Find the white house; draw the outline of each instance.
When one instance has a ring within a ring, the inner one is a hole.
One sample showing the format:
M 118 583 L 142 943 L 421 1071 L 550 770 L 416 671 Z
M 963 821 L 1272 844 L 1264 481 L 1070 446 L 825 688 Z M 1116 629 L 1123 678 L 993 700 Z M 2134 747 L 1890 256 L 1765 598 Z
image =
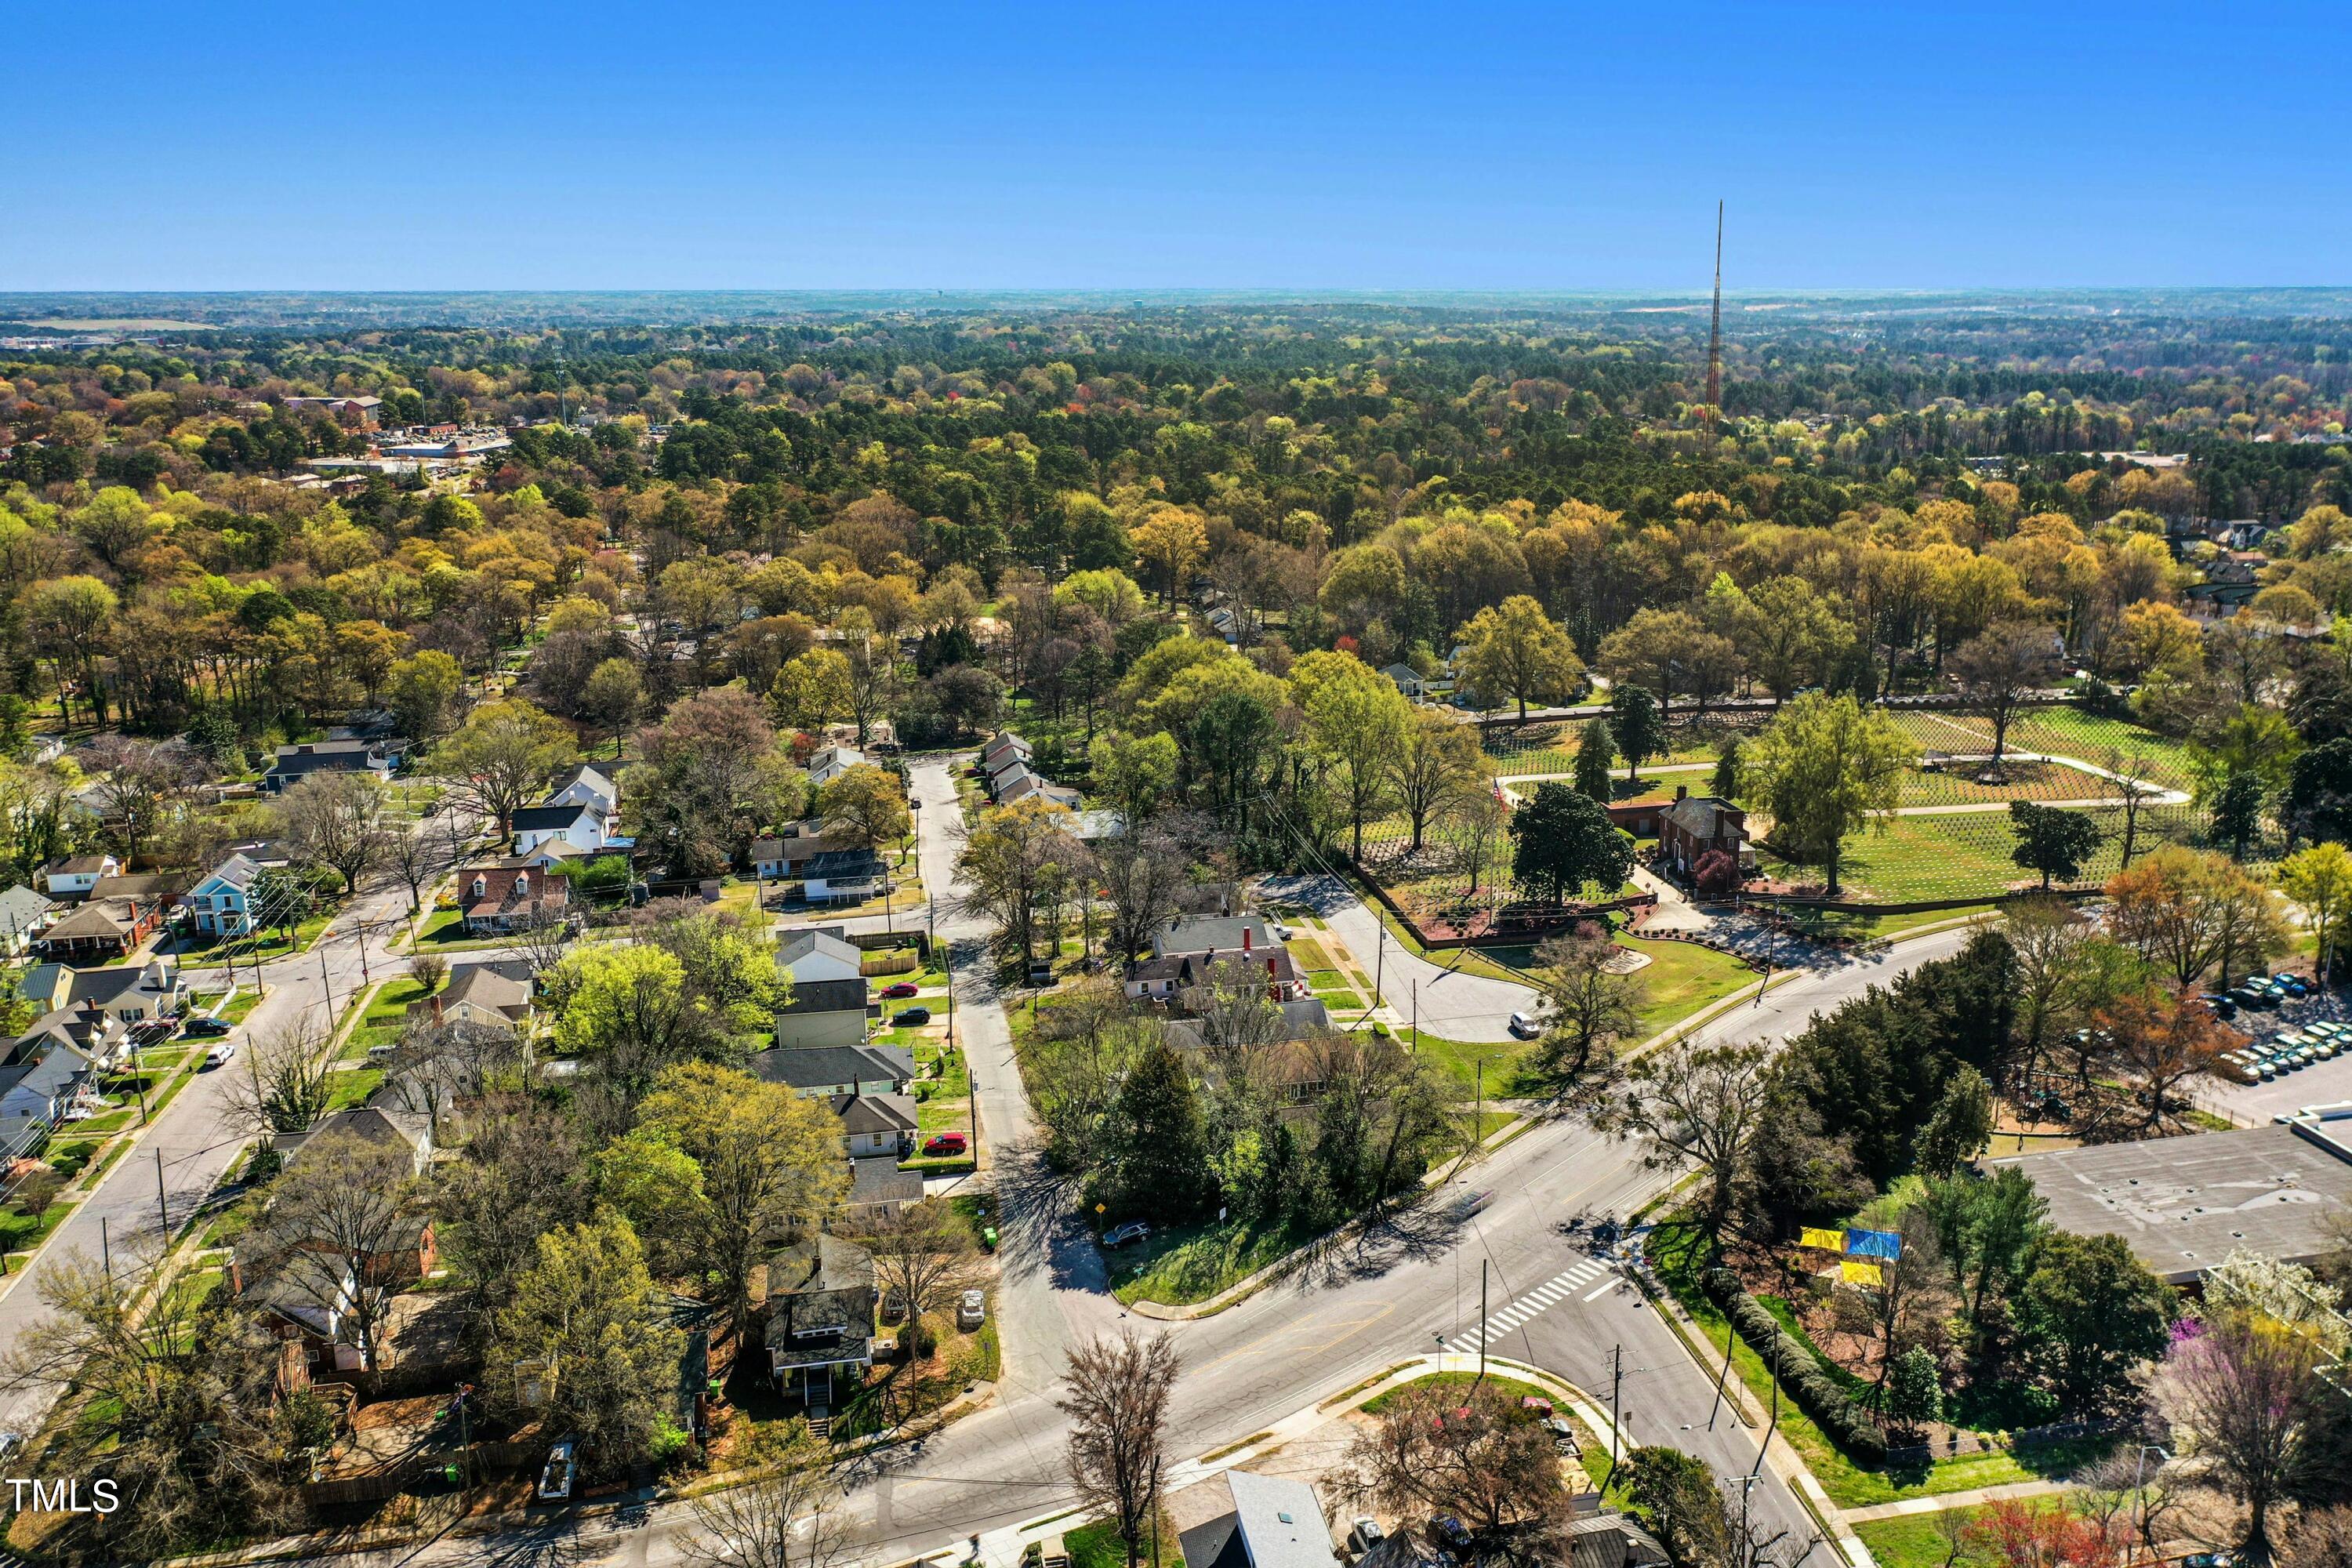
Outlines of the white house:
M 803 931 L 792 932 L 778 952 L 777 966 L 798 984 L 829 981 L 854 981 L 862 978 L 862 951 L 853 943 L 824 931 Z
M 895 1155 L 903 1158 L 913 1151 L 918 1125 L 917 1103 L 910 1096 L 893 1093 L 835 1097 L 832 1106 L 842 1121 L 845 1149 L 848 1156 Z
M 853 746 L 835 745 L 824 748 L 812 754 L 806 768 L 808 780 L 814 785 L 822 786 L 855 766 L 872 765 L 871 759 Z
M 110 854 L 100 853 L 63 858 L 50 863 L 43 868 L 43 878 L 48 892 L 56 896 L 85 896 L 93 889 L 99 880 L 119 875 L 122 869 L 121 862 Z
M 611 777 L 592 764 L 582 763 L 559 775 L 544 804 L 551 805 L 593 805 L 608 815 L 617 811 L 618 800 L 617 786 Z
M 47 926 L 57 908 L 47 896 L 20 884 L 0 892 L 0 956 L 17 957 L 26 952 L 33 937 Z
M 530 855 L 551 840 L 561 839 L 583 853 L 592 854 L 610 847 L 604 811 L 592 805 L 574 802 L 528 806 L 514 811 L 511 819 L 514 852 L 520 857 Z
M 856 902 L 880 896 L 888 885 L 887 868 L 880 855 L 866 849 L 845 849 L 818 855 L 807 863 L 803 875 L 804 898 L 811 902 Z

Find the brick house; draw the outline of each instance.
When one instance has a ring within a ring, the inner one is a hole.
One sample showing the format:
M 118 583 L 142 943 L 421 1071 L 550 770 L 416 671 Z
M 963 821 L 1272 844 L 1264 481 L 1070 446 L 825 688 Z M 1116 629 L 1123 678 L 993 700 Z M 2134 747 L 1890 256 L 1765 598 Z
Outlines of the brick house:
M 1730 855 L 1744 872 L 1754 868 L 1755 857 L 1747 837 L 1745 812 L 1731 803 L 1714 796 L 1691 796 L 1686 786 L 1677 786 L 1676 800 L 1660 815 L 1658 824 L 1660 862 L 1679 877 L 1689 879 L 1701 857 L 1717 849 Z
M 457 874 L 457 900 L 467 931 L 484 934 L 509 932 L 552 920 L 572 920 L 569 880 L 537 868 L 527 860 L 510 859 L 463 867 Z

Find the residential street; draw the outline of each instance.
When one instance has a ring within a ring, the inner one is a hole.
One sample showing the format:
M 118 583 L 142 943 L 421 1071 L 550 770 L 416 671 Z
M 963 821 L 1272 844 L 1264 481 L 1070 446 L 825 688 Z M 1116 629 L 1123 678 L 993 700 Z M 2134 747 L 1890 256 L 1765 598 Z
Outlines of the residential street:
M 1484 1272 L 1493 1351 L 1555 1371 L 1609 1407 L 1614 1363 L 1623 1425 L 1635 1439 L 1682 1447 L 1735 1482 L 1757 1466 L 1759 1434 L 1715 1402 L 1712 1378 L 1613 1266 L 1597 1263 L 1557 1228 L 1578 1214 L 1628 1215 L 1671 1178 L 1643 1168 L 1638 1152 L 1567 1120 L 1539 1126 L 1434 1194 L 1417 1212 L 1360 1238 L 1334 1242 L 1277 1282 L 1216 1316 L 1169 1325 L 1184 1358 L 1168 1446 L 1173 1459 L 1214 1452 L 1416 1354 L 1475 1346 Z M 992 1178 L 1003 1200 L 1003 1274 L 997 1299 L 1005 1367 L 989 1405 L 923 1444 L 882 1451 L 850 1467 L 846 1479 L 861 1562 L 885 1563 L 969 1547 L 977 1533 L 992 1553 L 1014 1539 L 1010 1528 L 1068 1506 L 1065 1421 L 1052 1402 L 1066 1347 L 1097 1331 L 1163 1326 L 1127 1315 L 1107 1293 L 1102 1265 L 1064 1187 L 1038 1169 L 1025 1144 L 1030 1124 L 1003 1011 L 983 973 L 982 928 L 942 903 L 938 930 L 954 940 L 958 1024 L 976 1075 Z M 375 1564 L 547 1561 L 661 1564 L 677 1561 L 689 1510 L 667 1504 L 615 1520 L 567 1518 L 484 1542 L 471 1538 L 368 1556 Z M 1966 930 L 1930 935 L 1783 982 L 1759 1007 L 1738 1007 L 1695 1034 L 1705 1040 L 1778 1040 L 1811 1016 L 1965 942 Z M 914 765 L 926 885 L 952 885 L 954 794 L 945 763 Z M 1501 1028 L 1519 988 L 1423 966 L 1426 989 L 1465 998 L 1436 1023 L 1423 996 L 1423 1023 L 1433 1029 Z M 1801 1540 L 1814 1532 L 1811 1518 L 1769 1465 L 1752 1493 L 1758 1517 Z M 1369 912 L 1335 904 L 1328 912 L 1351 944 Z M 1498 1194 L 1466 1221 L 1460 1213 L 1471 1193 Z
M 77 1253 L 97 1260 L 108 1247 L 119 1258 L 129 1248 L 152 1250 L 159 1230 L 158 1161 L 161 1156 L 162 1196 L 174 1228 L 213 1189 L 247 1140 L 228 1116 L 227 1089 L 234 1065 L 199 1072 L 58 1229 L 0 1297 L 0 1355 L 16 1347 L 47 1311 L 39 1298 L 39 1283 Z M 334 1014 L 363 983 L 363 969 L 379 979 L 398 972 L 402 962 L 388 948 L 406 903 L 406 889 L 395 885 L 363 894 L 336 918 L 310 952 L 263 963 L 263 980 L 272 989 L 231 1037 L 241 1042 L 310 1020 L 315 1026 L 331 987 Z M 37 1426 L 57 1395 L 55 1387 L 37 1386 L 0 1391 L 0 1429 L 28 1433 Z M 208 972 L 192 967 L 183 976 L 191 985 L 202 985 Z M 250 984 L 248 966 L 238 964 L 238 984 Z

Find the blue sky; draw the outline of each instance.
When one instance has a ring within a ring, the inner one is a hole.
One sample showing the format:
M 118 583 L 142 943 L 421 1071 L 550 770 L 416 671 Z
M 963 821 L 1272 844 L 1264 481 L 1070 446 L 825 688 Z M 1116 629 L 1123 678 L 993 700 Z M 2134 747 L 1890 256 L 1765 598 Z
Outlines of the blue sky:
M 0 176 L 0 289 L 918 288 L 1704 289 L 1715 199 L 1728 201 L 1727 289 L 2352 283 L 2352 129 L 2340 6 L 1572 5 L 25 5 L 0 26 L 13 137 Z

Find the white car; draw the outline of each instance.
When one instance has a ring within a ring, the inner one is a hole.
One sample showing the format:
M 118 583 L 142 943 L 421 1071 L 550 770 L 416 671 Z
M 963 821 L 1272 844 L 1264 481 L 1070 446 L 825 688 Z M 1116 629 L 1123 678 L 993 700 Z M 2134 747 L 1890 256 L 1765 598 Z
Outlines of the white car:
M 972 1289 L 962 1291 L 957 1312 L 958 1329 L 968 1331 L 978 1329 L 985 1320 L 984 1296 L 981 1289 Z
M 236 1043 L 230 1040 L 222 1040 L 210 1047 L 205 1056 L 205 1064 L 208 1068 L 225 1065 L 235 1058 L 237 1048 Z
M 1287 942 L 1293 939 L 1295 933 L 1293 929 L 1285 922 L 1277 921 L 1271 923 L 1272 931 L 1278 941 Z
M 1542 1033 L 1541 1026 L 1531 1015 L 1522 1012 L 1512 1014 L 1507 1026 L 1509 1032 L 1514 1037 L 1525 1040 L 1535 1038 Z

